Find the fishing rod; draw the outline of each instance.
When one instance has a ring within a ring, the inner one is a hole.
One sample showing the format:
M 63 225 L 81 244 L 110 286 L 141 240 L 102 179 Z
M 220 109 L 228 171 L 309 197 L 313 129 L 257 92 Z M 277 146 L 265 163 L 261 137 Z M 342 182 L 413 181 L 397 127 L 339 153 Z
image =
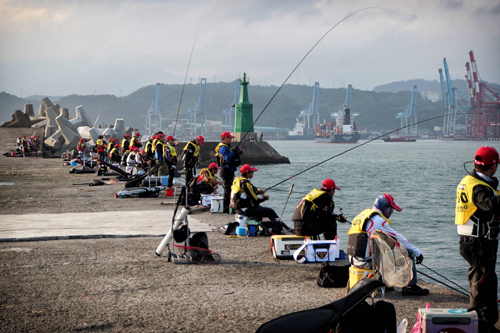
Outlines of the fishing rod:
M 294 184 L 292 184 L 288 193 L 288 196 L 283 209 L 280 219 L 282 219 L 284 212 L 288 202 L 294 186 Z
M 271 189 L 295 177 L 312 169 L 333 159 L 353 150 L 363 146 L 371 142 L 396 132 L 402 129 L 420 124 L 429 121 L 445 117 L 447 115 L 442 115 L 423 120 L 412 124 L 401 127 L 397 129 L 380 135 L 367 141 L 350 148 L 342 152 L 324 160 L 311 166 L 279 182 L 272 186 L 265 189 L 266 191 Z
M 469 294 L 465 293 L 464 292 L 453 287 L 433 277 L 422 272 L 418 270 L 417 269 L 418 274 L 420 274 L 429 278 L 447 287 L 452 290 L 457 292 L 465 296 L 469 297 Z
M 421 265 L 429 270 L 434 273 L 443 278 L 449 282 L 460 288 L 466 292 L 469 293 L 469 290 L 468 290 L 454 282 L 444 276 L 427 266 L 422 263 L 419 264 Z
M 188 74 L 191 61 L 195 46 L 198 36 L 201 26 L 201 22 L 198 28 L 192 47 L 187 67 L 183 85 L 181 91 L 180 99 L 179 101 L 177 113 L 173 133 L 172 135 L 175 137 L 175 133 L 178 120 L 182 101 L 183 95 L 185 88 Z
M 384 8 L 380 7 L 366 7 L 355 11 L 345 16 L 326 32 L 309 50 L 294 68 L 286 78 L 268 102 L 264 107 L 255 120 L 249 128 L 249 130 L 245 133 L 240 142 L 236 148 L 237 149 L 244 140 L 250 131 L 277 95 L 290 78 L 298 68 L 309 55 L 322 40 L 333 30 L 341 23 L 350 17 L 362 11 L 373 9 L 381 9 L 386 11 L 390 13 L 390 11 Z

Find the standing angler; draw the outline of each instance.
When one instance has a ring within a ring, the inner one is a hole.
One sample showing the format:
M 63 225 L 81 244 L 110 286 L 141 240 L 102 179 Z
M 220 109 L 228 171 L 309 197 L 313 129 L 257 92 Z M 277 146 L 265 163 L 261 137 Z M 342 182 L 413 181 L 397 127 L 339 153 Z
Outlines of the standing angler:
M 204 137 L 200 135 L 195 139 L 187 143 L 183 150 L 183 154 L 182 158 L 185 175 L 185 184 L 187 188 L 188 185 L 193 176 L 196 172 L 196 166 L 199 162 L 199 154 L 200 146 L 204 144 Z
M 223 181 L 223 185 L 224 193 L 223 197 L 224 205 L 223 203 L 224 208 L 223 213 L 229 213 L 230 197 L 231 192 L 231 188 L 234 178 L 235 174 L 234 174 L 241 161 L 239 157 L 244 151 L 241 149 L 236 150 L 231 147 L 231 142 L 234 137 L 230 132 L 226 131 L 221 134 L 221 141 L 215 149 L 215 156 L 218 164 L 221 168 L 221 177 Z
M 498 320 L 498 311 L 497 298 L 498 280 L 495 271 L 497 256 L 500 221 L 500 192 L 497 188 L 499 183 L 497 178 L 492 176 L 496 173 L 499 161 L 499 155 L 496 149 L 485 145 L 476 151 L 474 159 L 474 170 L 468 175 L 462 179 L 457 188 L 456 211 L 455 222 L 460 239 L 460 253 L 470 266 L 468 270 L 468 280 L 470 288 L 470 306 L 475 308 L 479 316 L 479 332 L 500 332 L 494 326 Z
M 167 144 L 165 145 L 164 152 L 165 161 L 167 165 L 169 178 L 168 179 L 168 183 L 166 188 L 167 190 L 171 190 L 173 185 L 173 181 L 178 160 L 177 159 L 177 153 L 175 148 L 175 144 L 176 145 L 174 141 L 176 140 L 173 136 L 169 135 L 166 139 L 167 140 Z

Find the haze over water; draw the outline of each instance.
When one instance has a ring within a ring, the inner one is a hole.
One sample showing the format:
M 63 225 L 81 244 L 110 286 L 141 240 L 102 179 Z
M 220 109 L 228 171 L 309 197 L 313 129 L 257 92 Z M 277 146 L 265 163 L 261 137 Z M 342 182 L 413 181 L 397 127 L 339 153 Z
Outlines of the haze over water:
M 459 255 L 458 240 L 454 218 L 456 185 L 467 174 L 463 166 L 464 161 L 473 161 L 474 152 L 480 147 L 486 145 L 492 146 L 500 151 L 500 141 L 457 141 L 421 140 L 411 143 L 388 143 L 377 140 L 347 152 L 351 148 L 366 142 L 362 140 L 355 144 L 329 144 L 312 141 L 273 141 L 269 142 L 280 154 L 289 158 L 291 164 L 258 166 L 259 170 L 254 175 L 253 183 L 260 188 L 268 188 L 318 163 L 337 155 L 342 154 L 267 191 L 271 199 L 263 204 L 274 208 L 280 217 L 285 206 L 291 184 L 295 185 L 284 212 L 283 220 L 292 227 L 291 218 L 296 205 L 313 187 L 319 188 L 324 178 L 333 178 L 341 190 L 336 192 L 334 197 L 336 214 L 341 207 L 349 221 L 364 209 L 371 207 L 376 197 L 383 193 L 389 193 L 394 196 L 397 204 L 403 208 L 403 212 L 394 212 L 391 218 L 394 228 L 422 250 L 424 255 L 424 264 L 467 289 L 467 262 Z M 348 224 L 337 224 L 341 249 L 346 250 Z M 450 283 L 421 266 L 417 266 L 418 270 L 430 275 L 450 285 Z M 469 171 L 473 169 L 472 162 L 465 165 Z M 500 267 L 497 263 L 497 275 L 500 275 Z M 423 276 L 419 276 L 427 281 L 434 282 Z

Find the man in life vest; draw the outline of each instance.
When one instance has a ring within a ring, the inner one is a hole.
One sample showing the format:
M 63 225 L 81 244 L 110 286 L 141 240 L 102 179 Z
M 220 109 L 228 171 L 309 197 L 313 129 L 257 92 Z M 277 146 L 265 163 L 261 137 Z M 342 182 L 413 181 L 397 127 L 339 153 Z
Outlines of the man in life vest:
M 150 139 L 147 142 L 144 149 L 144 160 L 149 164 L 151 164 L 154 159 L 153 143 L 156 139 L 156 135 L 152 135 Z
M 126 172 L 133 175 L 137 175 L 138 171 L 137 170 L 136 155 L 138 155 L 138 150 L 140 149 L 134 146 L 130 146 L 130 152 L 127 157 L 126 162 Z
M 333 179 L 325 179 L 322 183 L 321 189 L 314 189 L 301 200 L 296 208 L 292 219 L 294 222 L 295 234 L 302 236 L 317 236 L 324 233 L 325 240 L 334 240 L 337 235 L 337 225 L 336 221 L 342 222 L 346 222 L 344 215 L 337 215 L 333 213 L 335 205 L 333 201 L 333 196 L 336 190 L 341 190 L 335 183 Z
M 99 160 L 101 161 L 105 161 L 106 155 L 106 143 L 103 139 L 103 137 L 104 136 L 100 135 L 97 140 L 96 143 L 97 152 L 99 156 Z
M 121 156 L 119 151 L 119 147 L 115 145 L 111 150 L 108 155 L 109 157 L 110 163 L 119 165 L 121 161 Z
M 216 177 L 220 168 L 216 163 L 211 163 L 207 168 L 203 168 L 200 172 L 198 176 L 191 180 L 190 185 L 189 183 L 191 189 L 193 193 L 208 194 L 213 194 L 217 193 L 218 185 L 223 185 Z
M 131 136 L 128 134 L 126 134 L 123 138 L 120 144 L 120 153 L 123 155 L 129 151 L 130 144 L 130 140 L 129 142 Z
M 140 136 L 141 136 L 140 132 L 136 132 L 134 135 L 134 136 L 130 141 L 130 146 L 133 146 L 138 148 L 142 147 L 142 144 L 139 140 Z
M 223 132 L 221 135 L 221 141 L 215 149 L 215 156 L 218 164 L 221 168 L 221 172 L 220 174 L 223 181 L 224 195 L 223 194 L 224 208 L 223 213 L 229 213 L 230 198 L 231 192 L 231 186 L 232 186 L 235 174 L 234 173 L 237 169 L 241 162 L 240 157 L 244 150 L 240 149 L 236 150 L 231 147 L 231 142 L 234 137 L 230 132 Z
M 85 139 L 83 138 L 81 138 L 77 144 L 77 150 L 79 154 L 79 158 L 82 162 L 84 160 L 85 154 L 85 147 L 86 149 Z
M 158 176 L 163 176 L 168 175 L 169 171 L 167 167 L 167 165 L 165 161 L 164 152 L 166 147 L 165 136 L 162 134 L 158 134 L 156 137 L 156 144 L 153 143 L 153 148 L 154 146 L 156 164 L 160 165 L 159 166 L 158 171 Z
M 413 277 L 408 286 L 402 288 L 402 294 L 407 295 L 424 296 L 429 294 L 429 290 L 418 287 L 416 264 L 420 264 L 424 258 L 421 250 L 416 247 L 404 236 L 393 229 L 392 224 L 389 218 L 395 209 L 398 212 L 403 210 L 396 204 L 394 198 L 389 194 L 385 193 L 377 197 L 371 209 L 366 209 L 356 216 L 352 221 L 351 227 L 348 232 L 348 241 L 347 252 L 351 264 L 358 268 L 369 269 L 373 269 L 371 253 L 369 243 L 369 238 L 374 230 L 379 230 L 385 232 L 405 247 L 412 262 Z
M 455 223 L 460 237 L 460 253 L 470 266 L 468 270 L 468 280 L 470 288 L 470 306 L 475 308 L 479 317 L 479 332 L 499 332 L 494 326 L 498 320 L 497 296 L 498 280 L 495 271 L 497 256 L 500 221 L 500 192 L 498 188 L 499 180 L 493 175 L 496 173 L 499 161 L 499 154 L 494 147 L 485 146 L 480 148 L 475 152 L 474 163 L 474 170 L 468 175 L 462 179 L 457 188 Z
M 265 190 L 256 188 L 249 180 L 253 178 L 254 172 L 258 170 L 257 168 L 253 168 L 250 164 L 246 164 L 240 167 L 241 176 L 234 179 L 231 189 L 231 207 L 235 210 L 237 214 L 241 214 L 246 216 L 255 218 L 261 220 L 265 217 L 269 218 L 271 221 L 275 221 L 280 218 L 273 209 L 261 206 L 260 203 L 269 200 L 269 196 L 265 194 Z
M 167 185 L 166 190 L 171 190 L 173 185 L 173 181 L 175 173 L 177 166 L 178 159 L 177 158 L 177 153 L 175 147 L 176 146 L 175 141 L 176 139 L 170 135 L 166 137 L 167 143 L 164 148 L 164 156 L 168 171 L 168 176 L 169 176 Z
M 183 150 L 182 160 L 183 162 L 183 167 L 185 174 L 185 184 L 187 187 L 189 183 L 193 176 L 196 172 L 196 166 L 199 162 L 199 152 L 200 146 L 204 144 L 204 137 L 200 135 L 195 139 L 187 143 Z

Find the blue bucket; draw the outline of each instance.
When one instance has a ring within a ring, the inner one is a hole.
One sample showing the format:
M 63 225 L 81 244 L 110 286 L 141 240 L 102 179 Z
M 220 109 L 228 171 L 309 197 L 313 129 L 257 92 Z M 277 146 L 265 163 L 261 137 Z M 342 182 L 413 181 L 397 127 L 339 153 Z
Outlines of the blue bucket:
M 247 229 L 244 227 L 237 227 L 237 236 L 244 237 L 248 236 L 247 235 Z
M 256 237 L 257 226 L 255 225 L 249 225 L 247 226 L 248 228 L 248 236 L 251 237 Z

